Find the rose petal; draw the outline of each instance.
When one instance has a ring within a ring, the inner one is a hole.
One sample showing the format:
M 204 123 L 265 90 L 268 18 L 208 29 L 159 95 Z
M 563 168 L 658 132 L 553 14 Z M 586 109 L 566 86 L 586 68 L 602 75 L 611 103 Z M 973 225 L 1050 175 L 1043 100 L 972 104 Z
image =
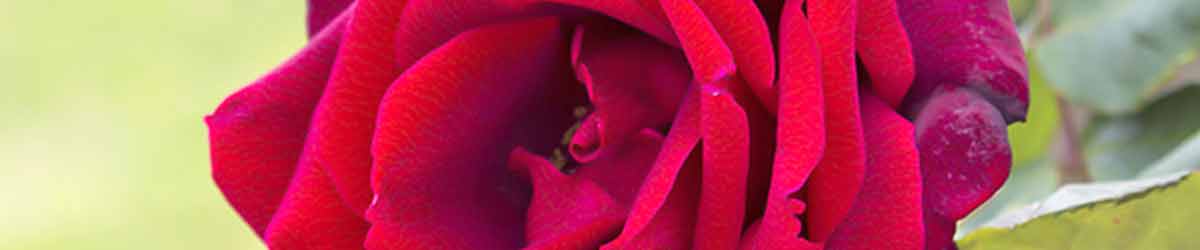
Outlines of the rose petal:
M 825 116 L 827 136 L 827 144 L 824 157 L 812 174 L 811 179 L 806 186 L 808 191 L 807 202 L 810 211 L 806 217 L 808 223 L 810 240 L 821 242 L 828 238 L 836 227 L 848 213 L 853 201 L 861 186 L 865 164 L 865 157 L 856 78 L 854 53 L 855 10 L 858 5 L 855 1 L 829 0 L 809 0 L 807 8 L 809 17 L 822 59 L 822 77 L 826 111 Z
M 790 1 L 784 6 L 780 34 L 780 65 L 779 100 L 777 144 L 765 211 L 763 217 L 748 230 L 741 249 L 782 249 L 789 247 L 800 249 L 820 249 L 799 237 L 802 229 L 801 221 L 797 217 L 804 209 L 805 203 L 793 196 L 803 185 L 821 158 L 825 146 L 824 109 L 820 65 L 817 46 L 807 20 L 802 13 L 803 1 Z
M 738 67 L 739 74 L 764 106 L 773 111 L 777 104 L 777 94 L 774 89 L 773 83 L 775 75 L 775 57 L 769 31 L 763 18 L 752 0 L 695 0 L 695 4 L 700 8 L 732 52 L 733 58 Z
M 527 153 L 514 155 L 510 162 L 521 156 L 524 169 L 517 171 L 531 173 L 534 187 L 534 196 L 527 214 L 526 231 L 527 249 L 594 249 L 605 241 L 615 237 L 624 221 L 637 189 L 652 165 L 657 151 L 662 145 L 662 136 L 651 130 L 643 130 L 626 144 L 615 146 L 615 150 L 608 150 L 593 163 L 578 167 L 575 173 L 569 176 L 562 174 L 545 160 Z
M 483 25 L 500 23 L 538 16 L 554 16 L 577 17 L 577 13 L 559 8 L 550 8 L 540 3 L 551 2 L 567 4 L 613 16 L 619 20 L 631 23 L 653 35 L 665 35 L 662 31 L 668 32 L 664 18 L 653 18 L 653 12 L 626 0 L 618 1 L 548 0 L 513 0 L 491 1 L 459 0 L 415 0 L 408 4 L 402 13 L 392 13 L 401 16 L 396 29 L 396 62 L 402 69 L 424 56 L 426 52 L 442 44 L 454 36 L 466 30 Z M 670 45 L 674 39 L 665 40 Z
M 785 4 L 785 0 L 754 0 L 755 4 L 761 13 L 772 34 L 779 35 L 779 27 Z M 799 13 L 803 16 L 803 12 Z
M 745 227 L 762 217 L 765 210 L 767 197 L 770 186 L 773 165 L 776 149 L 777 123 L 776 118 L 777 112 L 768 111 L 752 92 L 747 84 L 740 83 L 741 79 L 731 78 L 733 87 L 730 92 L 745 114 L 748 121 L 749 135 L 749 165 L 747 166 L 745 215 L 743 223 Z
M 302 164 L 281 204 L 266 231 L 264 239 L 270 249 L 361 249 L 369 225 L 352 210 L 345 206 L 329 179 L 323 172 L 323 168 L 316 163 L 306 159 L 302 160 Z
M 290 183 L 304 145 L 304 137 L 308 130 L 308 123 L 327 80 L 339 45 L 346 18 L 339 18 L 330 28 L 314 37 L 308 45 L 285 63 L 253 83 L 230 96 L 210 115 L 205 120 L 209 128 L 212 165 L 212 177 L 229 202 L 256 233 L 262 236 Z
M 526 249 L 585 249 L 598 247 L 603 241 L 616 233 L 625 217 L 624 210 L 611 196 L 595 183 L 589 180 L 565 175 L 547 160 L 522 149 L 516 149 L 510 154 L 509 167 L 528 173 L 533 184 L 533 196 L 526 215 L 525 232 L 525 239 L 528 243 Z
M 699 7 L 689 0 L 662 0 L 660 3 L 682 45 L 684 51 L 692 70 L 695 80 L 702 83 L 712 83 L 729 76 L 735 72 L 735 64 L 732 53 Z
M 602 1 L 588 0 L 505 0 L 516 6 L 527 6 L 542 3 L 556 3 L 598 12 L 636 28 L 648 34 L 662 42 L 677 47 L 679 43 L 661 10 L 657 6 L 653 0 L 606 0 Z M 646 8 L 649 6 L 654 8 Z
M 611 26 L 616 24 L 592 24 L 577 28 L 573 45 L 576 57 L 576 77 L 587 86 L 589 99 L 595 110 L 575 134 L 577 141 L 599 142 L 589 147 L 591 153 L 601 150 L 609 144 L 622 144 L 642 129 L 663 127 L 668 125 L 678 107 L 690 77 L 683 55 L 676 50 L 643 36 Z M 591 158 L 576 150 L 575 145 L 583 145 L 573 143 L 571 154 L 579 161 L 587 163 Z M 587 136 L 599 136 L 584 140 Z
M 924 192 L 925 220 L 927 228 L 927 249 L 946 249 L 954 246 L 952 238 L 956 221 L 966 216 L 995 193 L 1008 177 L 1011 160 L 1011 153 L 1007 138 L 1006 124 L 1001 112 L 983 97 L 966 89 L 959 89 L 954 91 L 946 92 L 932 99 L 919 114 L 915 122 L 917 143 L 920 153 Z
M 737 247 L 744 222 L 748 165 L 749 159 L 749 125 L 745 113 L 734 100 L 733 95 L 720 87 L 712 85 L 703 86 L 701 101 L 701 124 L 703 132 L 703 158 L 702 183 L 697 221 L 703 221 L 696 226 L 694 248 L 699 249 L 732 249 Z
M 347 9 L 354 0 L 308 0 L 308 12 L 307 14 L 308 30 L 309 37 L 317 35 L 328 24 Z
M 749 226 L 744 237 L 748 241 L 743 241 L 739 249 L 744 249 L 748 250 L 755 249 L 769 249 L 806 250 L 817 250 L 824 249 L 823 245 L 808 241 L 795 234 L 771 233 L 768 228 L 760 225 L 766 220 L 758 220 Z M 796 199 L 792 204 L 791 211 L 798 214 L 804 211 L 804 203 Z M 798 221 L 800 218 L 792 218 L 791 220 Z M 795 223 L 797 229 L 801 224 Z
M 555 18 L 543 18 L 500 25 L 487 26 L 464 33 L 423 58 L 396 81 L 381 105 L 376 136 L 372 145 L 378 201 L 368 210 L 367 217 L 373 224 L 366 245 L 375 249 L 448 248 L 454 249 L 517 248 L 524 242 L 522 227 L 529 196 L 528 185 L 514 177 L 502 166 L 510 150 L 518 145 L 535 151 L 557 144 L 562 131 L 571 123 L 569 106 L 546 103 L 543 95 L 558 95 L 553 89 L 569 86 L 570 72 L 567 62 L 566 35 Z M 545 106 L 559 106 L 563 109 L 556 113 L 527 112 Z M 562 121 L 533 117 L 563 115 Z
M 922 192 L 920 168 L 918 154 L 913 136 L 913 126 L 879 98 L 867 93 L 863 95 L 863 115 L 867 153 L 867 169 L 862 188 L 851 211 L 827 243 L 827 249 L 922 249 L 925 242 L 922 221 Z
M 387 88 L 395 77 L 429 52 L 463 31 L 482 25 L 509 21 L 529 14 L 518 10 L 512 10 L 494 2 L 427 0 L 409 1 L 364 1 L 356 5 L 355 11 L 364 13 L 356 16 L 351 32 L 347 36 L 348 43 L 355 44 L 341 52 L 331 83 L 318 107 L 311 142 L 321 145 L 339 145 L 335 147 L 318 147 L 314 153 L 326 167 L 338 190 L 349 204 L 358 211 L 364 211 L 372 195 L 372 185 L 379 185 L 369 182 L 371 173 L 369 148 L 378 104 Z
M 992 195 L 1006 179 L 1011 162 L 1011 153 L 1007 145 L 1005 124 L 1024 120 L 1028 103 L 1027 74 L 1023 52 L 1006 1 L 994 0 L 947 1 L 905 1 L 898 1 L 901 16 L 913 45 L 917 74 L 911 92 L 905 101 L 905 110 L 909 117 L 915 117 L 925 191 L 925 215 L 928 249 L 954 248 L 952 238 L 956 222 Z
M 369 149 L 378 103 L 387 87 L 400 72 L 392 63 L 392 36 L 398 16 L 394 15 L 404 8 L 406 1 L 387 1 L 365 0 L 355 3 L 352 10 L 354 18 L 348 22 L 344 39 L 346 45 L 340 49 L 327 86 L 313 115 L 312 123 L 306 141 L 305 155 L 326 168 L 325 173 L 330 177 L 343 200 L 349 207 L 361 215 L 373 197 L 369 184 L 370 163 L 371 159 Z
M 425 56 L 431 50 L 440 46 L 457 35 L 467 30 L 484 25 L 501 23 L 515 20 L 522 17 L 528 17 L 531 12 L 495 1 L 457 0 L 414 0 L 409 3 L 402 13 L 391 13 L 402 17 L 394 25 L 398 25 L 393 33 L 387 34 L 395 37 L 394 43 L 396 59 L 394 63 L 403 69 Z
M 690 249 L 694 238 L 693 229 L 697 223 L 696 210 L 698 204 L 700 189 L 700 165 L 699 154 L 690 154 L 685 161 L 681 160 L 678 172 L 674 172 L 678 176 L 670 176 L 671 183 L 661 195 L 665 196 L 653 215 L 644 217 L 649 219 L 637 231 L 623 231 L 619 237 L 600 248 L 606 250 L 631 249 Z M 630 217 L 643 216 L 631 211 Z M 662 179 L 655 178 L 656 182 L 660 184 L 666 182 L 657 181 Z M 627 220 L 626 226 L 630 225 Z
M 1027 69 L 1020 41 L 1006 1 L 1002 0 L 899 0 L 898 4 L 902 20 L 912 42 L 916 69 L 916 80 L 906 101 L 907 111 L 910 118 L 927 102 L 942 92 L 952 91 L 958 88 L 971 89 L 997 107 L 1007 122 L 1023 121 L 1028 106 Z
M 383 94 L 396 76 L 432 50 L 463 31 L 486 24 L 508 21 L 526 14 L 491 2 L 428 0 L 411 1 L 366 1 L 356 4 L 355 11 L 363 13 L 357 15 L 347 36 L 348 44 L 355 44 L 341 51 L 331 82 L 318 108 L 310 143 L 321 145 L 339 145 L 335 147 L 314 147 L 314 154 L 324 166 L 347 203 L 357 211 L 364 211 L 372 195 L 371 173 L 369 148 L 377 110 Z
M 900 21 L 895 0 L 859 0 L 859 11 L 856 38 L 857 51 L 866 70 L 869 74 L 872 89 L 876 94 L 893 108 L 899 108 L 902 101 L 912 83 L 915 73 L 912 50 L 908 37 Z
M 631 138 L 621 145 L 616 145 L 613 150 L 606 151 L 606 155 L 601 155 L 593 162 L 579 167 L 573 175 L 595 182 L 616 199 L 626 210 L 633 202 L 637 194 L 638 189 L 653 166 L 659 149 L 663 147 L 663 138 L 659 133 L 649 129 L 644 129 L 639 134 L 630 135 Z
M 616 239 L 603 246 L 602 249 L 636 249 L 644 244 L 659 243 L 665 248 L 687 248 L 691 243 L 692 226 L 695 220 L 695 203 L 697 191 L 686 190 L 698 190 L 699 172 L 695 173 L 695 179 L 682 177 L 693 175 L 681 173 L 689 156 L 701 138 L 699 89 L 692 87 L 687 93 L 676 117 L 651 170 L 640 187 L 622 231 Z
M 581 163 L 589 163 L 603 153 L 603 149 L 608 149 L 608 141 L 612 140 L 607 134 L 614 134 L 612 129 L 607 129 L 605 124 L 602 124 L 598 115 L 592 114 L 583 119 L 579 127 L 577 127 L 569 143 L 568 152 L 573 159 Z M 621 134 L 620 137 L 625 137 Z

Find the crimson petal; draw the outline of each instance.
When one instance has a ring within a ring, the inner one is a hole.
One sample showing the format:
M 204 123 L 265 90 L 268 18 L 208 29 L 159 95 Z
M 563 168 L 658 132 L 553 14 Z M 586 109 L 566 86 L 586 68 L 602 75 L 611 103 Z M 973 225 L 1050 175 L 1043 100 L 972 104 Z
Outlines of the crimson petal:
M 309 143 L 338 146 L 313 147 L 313 153 L 326 168 L 339 192 L 350 206 L 361 213 L 365 210 L 372 197 L 371 169 L 370 145 L 378 108 L 383 95 L 396 77 L 432 50 L 463 31 L 483 25 L 507 21 L 522 16 L 523 12 L 508 9 L 496 3 L 461 0 L 451 1 L 433 0 L 399 1 L 365 0 L 355 5 L 356 14 L 346 38 L 348 46 L 341 51 L 330 84 L 317 110 Z
M 699 167 L 685 162 L 695 162 L 688 159 L 701 138 L 699 89 L 692 87 L 686 94 L 670 130 L 656 158 L 653 166 L 639 189 L 624 226 L 618 237 L 601 248 L 604 249 L 639 249 L 639 247 L 654 246 L 666 248 L 688 248 L 692 241 L 692 228 L 695 222 L 695 207 L 699 185 Z
M 985 98 L 999 109 L 1007 122 L 1024 121 L 1028 105 L 1027 70 L 1021 43 L 1006 0 L 898 0 L 898 5 L 903 23 L 912 42 L 916 69 L 916 79 L 909 95 L 906 99 L 907 115 L 912 118 L 926 102 L 943 92 L 953 91 L 958 88 L 968 88 Z
M 387 87 L 400 72 L 392 63 L 392 40 L 399 11 L 404 8 L 406 1 L 363 0 L 354 4 L 352 11 L 354 18 L 348 22 L 344 39 L 346 46 L 340 48 L 328 83 L 314 112 L 310 130 L 306 139 L 305 155 L 322 165 L 345 203 L 359 215 L 364 211 L 372 197 L 369 179 L 371 157 L 369 147 L 379 101 Z
M 750 145 L 749 124 L 746 114 L 734 99 L 733 94 L 719 86 L 704 85 L 701 100 L 701 125 L 703 133 L 703 157 L 702 184 L 696 220 L 704 222 L 696 224 L 694 245 L 695 249 L 732 249 L 737 247 L 744 222 L 747 180 Z
M 1011 153 L 1007 138 L 1006 124 L 1002 113 L 983 97 L 966 89 L 959 89 L 935 97 L 920 112 L 915 122 L 917 143 L 920 153 L 924 192 L 925 219 L 927 230 L 927 249 L 946 249 L 954 247 L 952 239 L 956 221 L 966 216 L 995 193 L 1008 177 L 1011 160 Z
M 516 248 L 523 244 L 524 236 L 520 229 L 525 222 L 525 211 L 530 194 L 528 185 L 506 171 L 503 165 L 511 149 L 517 146 L 535 149 L 557 144 L 559 135 L 571 121 L 564 119 L 549 127 L 540 116 L 557 114 L 526 111 L 547 105 L 542 96 L 570 82 L 570 68 L 561 62 L 567 62 L 566 33 L 554 17 L 499 25 L 485 26 L 459 35 L 425 57 L 402 75 L 390 88 L 381 106 L 376 135 L 371 146 L 376 174 L 373 179 L 378 199 L 368 210 L 367 217 L 373 224 L 366 243 L 369 249 L 449 248 L 453 249 Z M 522 128 L 538 127 L 541 134 L 526 134 Z M 538 145 L 519 145 L 532 138 Z M 560 113 L 569 118 L 569 105 L 565 107 Z
M 412 0 L 401 13 L 391 13 L 401 17 L 393 25 L 397 25 L 395 32 L 381 35 L 393 36 L 396 56 L 394 64 L 401 69 L 405 69 L 426 55 L 429 51 L 442 45 L 464 31 L 484 25 L 513 21 L 522 17 L 527 17 L 535 12 L 518 6 L 506 5 L 497 1 L 457 0 Z
M 526 217 L 525 231 L 526 249 L 580 249 L 595 248 L 618 230 L 624 218 L 624 211 L 612 197 L 594 182 L 563 174 L 548 161 L 523 149 L 516 149 L 510 154 L 509 167 L 528 174 L 533 184 L 533 196 Z
M 646 4 L 654 0 L 605 0 L 601 1 L 591 0 L 505 0 L 516 6 L 525 6 L 537 3 L 553 3 L 576 7 L 598 12 L 636 28 L 669 45 L 678 46 L 679 42 L 667 22 L 661 10 L 654 6 L 648 9 Z
M 373 18 L 362 20 L 356 17 L 355 22 L 362 22 L 360 33 L 351 32 L 346 39 L 357 41 L 351 50 L 344 51 L 338 65 L 346 65 L 335 69 L 334 80 L 321 103 L 314 126 L 321 128 L 315 139 L 323 145 L 340 145 L 320 149 L 320 161 L 325 164 L 339 191 L 356 210 L 363 211 L 371 198 L 372 188 L 378 185 L 369 181 L 373 174 L 369 164 L 371 156 L 366 145 L 370 145 L 380 100 L 394 78 L 436 48 L 462 32 L 484 25 L 507 22 L 530 16 L 534 10 L 517 9 L 492 1 L 455 0 L 375 1 L 364 1 L 358 4 L 357 10 Z
M 806 186 L 808 192 L 807 200 L 809 211 L 807 218 L 810 240 L 821 242 L 828 238 L 850 210 L 853 200 L 846 197 L 856 197 L 862 184 L 865 166 L 865 156 L 862 125 L 860 114 L 854 55 L 855 33 L 857 1 L 831 0 L 809 0 L 808 5 L 808 13 L 822 60 L 822 76 L 825 106 L 825 115 L 827 144 L 825 154 L 817 168 L 813 171 L 810 182 Z
M 733 55 L 713 26 L 698 6 L 690 0 L 662 0 L 660 3 L 681 43 L 683 49 L 693 72 L 694 79 L 701 83 L 712 83 L 732 75 L 736 68 Z
M 690 249 L 694 238 L 693 229 L 697 223 L 695 209 L 698 204 L 700 189 L 700 167 L 698 154 L 693 154 L 680 163 L 681 167 L 675 176 L 670 176 L 672 186 L 667 188 L 660 206 L 645 224 L 642 224 L 641 230 L 624 232 L 615 240 L 601 247 L 605 250 L 628 249 Z M 638 216 L 631 213 L 630 216 Z
M 362 249 L 369 224 L 343 203 L 320 165 L 305 158 L 280 206 L 267 229 L 264 239 L 271 249 Z
M 779 29 L 785 6 L 785 0 L 754 0 L 756 6 L 762 14 L 772 34 L 778 35 Z M 799 13 L 803 16 L 803 12 Z
M 587 86 L 588 95 L 595 110 L 578 130 L 571 151 L 576 160 L 586 163 L 608 145 L 620 145 L 628 138 L 633 138 L 641 129 L 663 127 L 668 125 L 678 107 L 690 79 L 690 74 L 681 53 L 649 38 L 601 23 L 576 27 L 572 48 L 577 79 Z M 583 148 L 590 150 L 576 150 Z
M 923 1 L 903 0 L 898 2 L 902 20 L 912 42 L 917 72 L 914 86 L 905 101 L 905 113 L 915 121 L 918 144 L 921 153 L 926 227 L 927 249 L 943 249 L 954 248 L 952 240 L 956 222 L 992 195 L 1006 179 L 1011 162 L 1011 152 L 1007 143 L 1005 124 L 1024 120 L 1028 103 L 1027 74 L 1023 51 L 1006 0 L 945 0 Z
M 643 130 L 625 144 L 615 146 L 613 150 L 606 151 L 593 162 L 577 168 L 576 172 L 569 176 L 562 174 L 545 160 L 527 153 L 514 153 L 509 162 L 517 161 L 517 171 L 528 173 L 533 177 L 534 197 L 527 214 L 526 237 L 529 243 L 526 249 L 571 249 L 596 248 L 604 241 L 615 237 L 624 221 L 637 189 L 652 165 L 657 151 L 662 145 L 662 136 L 652 130 Z
M 742 249 L 819 249 L 819 247 L 799 237 L 803 226 L 796 216 L 803 212 L 805 204 L 792 195 L 799 191 L 820 160 L 825 147 L 824 96 L 823 98 L 820 66 L 821 62 L 811 28 L 802 12 L 803 1 L 789 1 L 783 6 L 780 30 L 780 70 L 777 144 L 765 211 L 762 219 L 750 227 L 742 245 Z
M 827 243 L 827 249 L 907 249 L 912 250 L 923 249 L 925 229 L 922 225 L 922 200 L 921 175 L 917 149 L 913 135 L 913 126 L 878 97 L 865 93 L 862 100 L 867 152 L 867 171 L 864 178 L 864 184 L 850 213 Z
M 856 36 L 857 50 L 861 60 L 870 78 L 871 86 L 876 94 L 893 108 L 899 108 L 902 101 L 913 81 L 915 72 L 911 45 L 900 20 L 895 0 L 859 0 L 859 12 Z
M 340 18 L 328 29 L 314 37 L 308 45 L 288 61 L 252 84 L 231 95 L 210 115 L 205 120 L 210 130 L 209 138 L 211 147 L 212 177 L 229 202 L 258 235 L 263 235 L 291 181 L 304 146 L 304 137 L 308 130 L 309 120 L 328 78 L 339 44 L 346 18 Z
M 308 29 L 308 33 L 310 37 L 316 35 L 338 16 L 342 13 L 352 4 L 354 0 L 308 0 L 308 11 L 307 15 Z
M 630 136 L 631 138 L 622 145 L 616 145 L 614 150 L 607 151 L 605 155 L 601 155 L 593 162 L 579 167 L 574 175 L 580 178 L 595 182 L 616 199 L 626 209 L 632 204 L 637 194 L 638 189 L 654 164 L 658 151 L 663 145 L 662 135 L 650 129 L 645 129 L 638 133 Z
M 775 56 L 768 27 L 760 12 L 752 0 L 696 0 L 695 4 L 702 10 L 733 54 L 733 59 L 738 66 L 739 74 L 758 98 L 768 110 L 775 110 L 777 103 L 777 94 L 774 89 L 773 83 L 775 75 Z

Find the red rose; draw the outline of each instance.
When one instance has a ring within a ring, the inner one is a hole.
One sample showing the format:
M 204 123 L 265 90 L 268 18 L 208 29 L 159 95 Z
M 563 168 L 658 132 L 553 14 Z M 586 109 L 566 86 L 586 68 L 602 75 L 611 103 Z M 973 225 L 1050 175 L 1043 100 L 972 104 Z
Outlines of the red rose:
M 760 1 L 738 0 L 375 0 L 310 0 L 310 44 L 289 61 L 228 99 L 208 118 L 214 179 L 234 208 L 272 249 L 595 249 L 886 249 L 953 248 L 954 223 L 987 199 L 1006 179 L 1010 158 L 1004 126 L 1023 119 L 1027 101 L 1023 54 L 1004 0 L 860 0 Z

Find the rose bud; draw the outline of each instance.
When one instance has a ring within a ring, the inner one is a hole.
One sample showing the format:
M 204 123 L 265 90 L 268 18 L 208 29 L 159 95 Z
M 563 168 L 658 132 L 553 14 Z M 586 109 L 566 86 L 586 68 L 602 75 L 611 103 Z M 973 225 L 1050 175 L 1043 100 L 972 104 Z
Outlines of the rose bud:
M 966 216 L 995 193 L 1007 179 L 1012 160 L 1005 128 L 1007 124 L 1024 120 L 1028 106 L 1027 69 L 1021 43 L 1005 0 L 899 0 L 900 13 L 912 42 L 917 71 L 915 81 L 906 101 L 905 113 L 915 121 L 918 147 L 921 153 L 926 231 L 929 249 L 952 249 L 956 221 Z

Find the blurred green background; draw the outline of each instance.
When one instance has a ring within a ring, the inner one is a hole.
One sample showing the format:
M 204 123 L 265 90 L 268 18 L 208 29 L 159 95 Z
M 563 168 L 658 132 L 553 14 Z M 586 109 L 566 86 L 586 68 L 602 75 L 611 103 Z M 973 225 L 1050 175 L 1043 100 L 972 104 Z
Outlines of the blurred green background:
M 125 0 L 121 1 L 0 0 L 0 101 L 0 249 L 263 249 L 252 232 L 228 206 L 210 179 L 206 129 L 202 120 L 224 97 L 279 64 L 305 43 L 304 0 L 258 1 L 212 0 L 198 1 Z

